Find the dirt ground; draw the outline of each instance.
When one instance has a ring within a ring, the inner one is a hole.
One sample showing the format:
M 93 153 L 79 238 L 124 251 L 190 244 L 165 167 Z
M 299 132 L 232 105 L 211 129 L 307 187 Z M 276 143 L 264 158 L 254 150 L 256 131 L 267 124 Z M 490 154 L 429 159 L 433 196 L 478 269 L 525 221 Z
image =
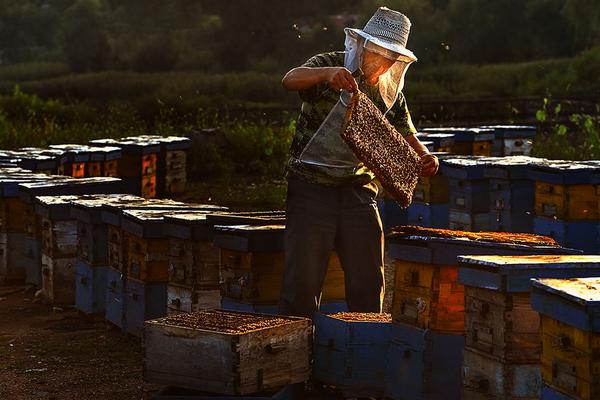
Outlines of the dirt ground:
M 13 400 L 30 399 L 91 399 L 142 399 L 142 352 L 140 340 L 127 336 L 100 320 L 95 321 L 81 316 L 74 310 L 60 310 L 34 301 L 34 293 L 25 293 L 22 287 L 0 287 L 0 398 Z

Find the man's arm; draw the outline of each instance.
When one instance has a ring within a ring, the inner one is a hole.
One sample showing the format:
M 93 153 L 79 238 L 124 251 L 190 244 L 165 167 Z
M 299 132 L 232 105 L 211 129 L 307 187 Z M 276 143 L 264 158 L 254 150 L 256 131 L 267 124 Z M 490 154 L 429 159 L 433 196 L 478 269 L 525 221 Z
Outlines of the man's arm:
M 439 163 L 438 159 L 434 155 L 430 154 L 429 150 L 420 142 L 416 135 L 412 134 L 405 137 L 406 140 L 417 153 L 421 158 L 423 162 L 422 176 L 432 176 L 436 174 L 439 167 Z
M 330 87 L 335 91 L 346 90 L 353 93 L 358 87 L 356 81 L 348 69 L 341 67 L 307 67 L 301 66 L 291 70 L 283 77 L 282 82 L 283 87 L 290 91 L 299 91 L 308 89 L 323 82 L 327 82 Z

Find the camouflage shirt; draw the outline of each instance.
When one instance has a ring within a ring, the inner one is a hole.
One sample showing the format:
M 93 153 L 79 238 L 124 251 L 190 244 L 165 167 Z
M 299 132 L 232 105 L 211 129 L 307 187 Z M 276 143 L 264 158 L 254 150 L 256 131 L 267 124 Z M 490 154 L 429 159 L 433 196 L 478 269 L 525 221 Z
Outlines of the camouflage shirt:
M 303 101 L 301 111 L 297 121 L 296 132 L 291 146 L 290 157 L 286 170 L 286 177 L 300 179 L 308 182 L 321 184 L 329 186 L 336 186 L 348 184 L 359 184 L 363 185 L 370 182 L 374 179 L 374 174 L 361 163 L 355 168 L 334 168 L 307 164 L 300 161 L 300 156 L 312 137 L 321 125 L 330 111 L 339 99 L 339 93 L 329 88 L 328 83 L 324 82 L 298 93 Z M 416 133 L 403 95 L 401 94 L 386 116 L 390 123 L 405 137 Z M 332 67 L 344 65 L 344 52 L 339 51 L 315 55 L 302 65 L 306 67 Z M 359 78 L 357 80 L 359 84 L 359 89 L 367 95 L 383 113 L 387 109 L 377 87 L 368 85 Z

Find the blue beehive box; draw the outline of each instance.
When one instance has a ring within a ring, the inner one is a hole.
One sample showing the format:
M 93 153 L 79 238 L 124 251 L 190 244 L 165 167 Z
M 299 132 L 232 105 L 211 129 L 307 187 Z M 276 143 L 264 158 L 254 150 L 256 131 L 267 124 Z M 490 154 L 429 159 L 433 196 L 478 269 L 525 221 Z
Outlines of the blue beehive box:
M 125 284 L 125 331 L 137 337 L 141 337 L 143 332 L 144 321 L 157 318 L 163 317 L 167 315 L 167 283 L 153 283 L 143 282 L 135 279 L 127 278 Z
M 530 233 L 534 232 L 534 216 L 532 212 L 503 211 L 499 210 L 493 210 L 489 212 L 488 227 L 490 231 L 499 232 Z
M 314 338 L 313 375 L 315 379 L 325 384 L 333 386 L 346 397 L 382 397 L 386 385 L 382 378 L 386 372 L 386 365 L 384 361 L 387 356 L 390 342 L 391 328 L 391 316 L 378 314 L 352 314 L 359 317 L 358 321 L 343 315 L 329 315 L 317 313 L 314 318 L 315 334 Z
M 392 327 L 392 338 L 387 357 L 387 372 L 385 376 L 385 397 L 396 400 L 457 400 L 461 398 L 461 375 L 462 353 L 464 345 L 464 335 L 435 332 L 400 323 L 394 323 Z
M 408 216 L 408 224 L 426 227 L 437 228 L 448 228 L 449 224 L 449 204 L 432 204 L 426 203 L 414 202 L 407 208 Z
M 451 210 L 461 211 L 470 214 L 475 214 L 488 213 L 489 209 L 489 184 L 485 174 L 485 169 L 488 162 L 489 158 L 475 157 L 463 157 L 459 158 L 451 158 L 442 160 L 441 167 L 441 173 L 448 178 L 450 203 L 449 205 Z M 458 224 L 469 226 L 473 229 L 482 228 L 486 230 L 487 226 L 475 221 L 463 221 L 464 217 L 455 222 Z M 450 226 L 452 229 L 452 218 L 450 218 Z
M 454 142 L 454 133 L 443 133 L 427 132 L 425 133 L 421 133 L 416 136 L 420 139 L 426 141 L 433 142 L 434 151 L 438 151 L 441 149 L 450 150 Z
M 106 272 L 106 289 L 105 314 L 106 320 L 123 330 L 126 331 L 125 310 L 125 302 L 126 298 L 125 293 L 125 283 L 126 279 L 122 272 L 112 268 L 108 268 Z
M 449 211 L 449 228 L 453 230 L 476 232 L 485 231 L 490 231 L 490 216 L 489 212 L 485 212 L 473 213 L 466 211 L 451 209 Z
M 572 185 L 595 184 L 600 183 L 600 166 L 590 163 L 554 160 L 544 164 L 535 165 L 530 168 L 529 179 L 537 181 L 560 185 Z
M 535 166 L 545 164 L 547 160 L 531 157 L 517 156 L 515 157 L 506 157 L 491 161 L 486 165 L 485 172 L 485 176 L 489 178 L 490 194 L 490 210 L 533 212 L 535 208 L 535 182 L 529 179 L 529 170 Z
M 392 228 L 400 225 L 404 225 L 408 223 L 408 212 L 407 208 L 403 208 L 396 202 L 390 199 L 383 199 L 378 202 L 379 213 L 382 220 L 384 232 L 389 233 Z
M 493 129 L 484 128 L 473 128 L 451 127 L 443 127 L 439 128 L 425 128 L 420 131 L 429 134 L 435 133 L 440 134 L 453 134 L 455 142 L 467 142 L 488 141 L 492 141 L 495 137 Z
M 534 217 L 534 233 L 542 235 L 552 237 L 561 245 L 582 250 L 588 253 L 593 254 L 598 252 L 599 244 L 599 238 L 598 221 L 564 221 L 552 218 L 542 217 Z
M 76 303 L 76 308 L 81 311 L 87 314 L 105 313 L 106 297 L 107 273 L 108 267 L 104 266 L 92 266 L 82 261 L 78 260 L 75 265 Z

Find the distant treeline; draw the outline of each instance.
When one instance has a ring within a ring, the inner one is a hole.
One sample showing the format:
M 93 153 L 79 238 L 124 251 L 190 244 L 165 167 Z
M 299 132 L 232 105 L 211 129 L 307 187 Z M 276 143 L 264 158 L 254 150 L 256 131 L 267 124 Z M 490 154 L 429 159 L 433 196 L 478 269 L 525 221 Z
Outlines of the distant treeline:
M 600 2 L 587 0 L 316 0 L 43 0 L 0 0 L 0 64 L 6 64 L 43 61 L 65 63 L 72 72 L 111 70 L 129 70 L 141 72 L 152 72 L 176 70 L 280 72 L 303 61 L 314 53 L 342 48 L 344 26 L 362 26 L 378 6 L 385 5 L 405 13 L 414 21 L 409 46 L 425 65 L 443 65 L 447 63 L 497 63 L 527 61 L 538 59 L 571 57 L 598 44 L 600 39 Z

